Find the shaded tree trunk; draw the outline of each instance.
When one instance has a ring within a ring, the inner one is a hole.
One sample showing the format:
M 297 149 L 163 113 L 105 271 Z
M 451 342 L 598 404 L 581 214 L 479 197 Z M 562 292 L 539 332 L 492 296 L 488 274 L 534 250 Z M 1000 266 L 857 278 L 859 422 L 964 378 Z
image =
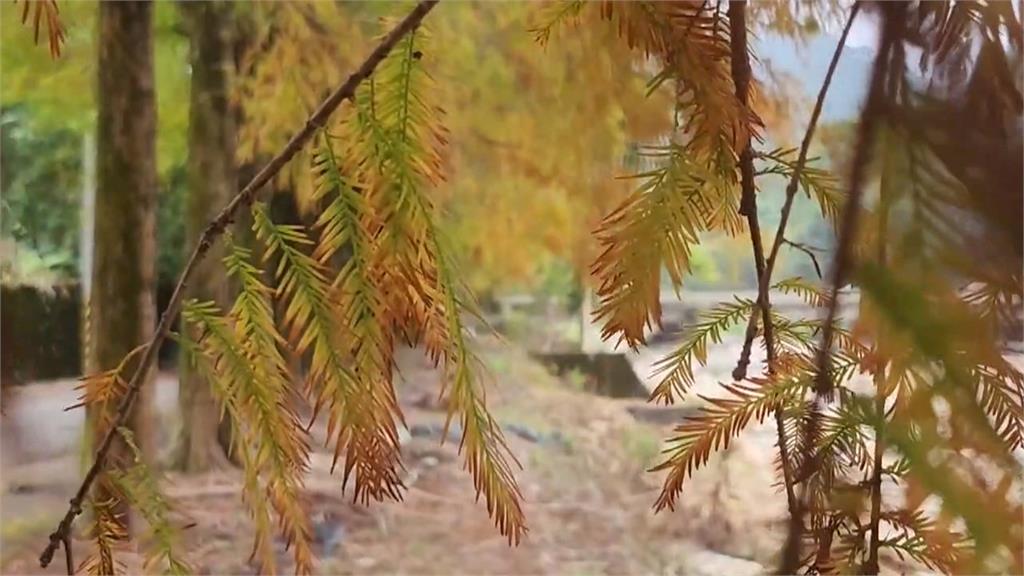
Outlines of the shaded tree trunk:
M 230 15 L 230 28 L 232 32 L 228 49 L 230 56 L 229 66 L 237 76 L 252 73 L 252 62 L 247 63 L 250 68 L 246 70 L 247 56 L 253 38 L 257 36 L 257 23 L 251 15 L 242 9 Z M 232 228 L 235 243 L 253 250 L 253 258 L 258 259 L 262 257 L 253 229 L 253 219 L 250 211 L 242 210 L 237 213 Z M 235 189 L 240 190 L 255 177 L 263 164 L 255 160 L 235 164 Z M 218 424 L 217 434 L 220 445 L 226 448 L 230 447 L 233 441 L 232 423 L 229 415 L 225 414 Z M 233 120 L 235 129 L 244 125 L 245 119 L 242 105 L 236 100 L 229 100 L 230 113 Z M 237 294 L 240 287 L 236 279 L 229 279 L 228 288 L 232 294 Z M 241 466 L 241 462 L 237 453 L 228 449 L 227 455 L 235 465 Z
M 140 2 L 102 2 L 99 7 L 98 60 L 97 185 L 95 201 L 94 248 L 89 318 L 89 347 L 86 367 L 88 372 L 113 368 L 131 351 L 150 339 L 155 327 L 155 209 L 157 180 L 155 150 L 156 108 L 153 73 L 152 4 Z M 144 385 L 128 421 L 143 454 L 149 458 L 153 453 L 153 420 L 149 415 L 153 386 Z M 130 458 L 122 441 L 118 439 L 112 453 L 115 462 Z M 90 417 L 94 432 L 101 435 L 105 432 L 95 412 Z M 110 497 L 102 476 L 97 488 L 99 498 Z M 134 366 L 128 365 L 127 374 L 134 372 Z
M 186 254 L 190 253 L 203 230 L 235 193 L 237 173 L 235 161 L 236 125 L 229 91 L 234 68 L 234 52 L 230 36 L 232 29 L 232 6 L 225 2 L 182 2 L 180 7 L 190 38 L 191 87 L 189 129 L 188 188 L 186 203 Z M 180 365 L 180 407 L 183 421 L 176 467 L 188 472 L 201 472 L 228 465 L 227 453 L 219 440 L 220 410 L 213 397 L 210 385 L 182 358 Z M 187 290 L 186 297 L 214 301 L 225 312 L 230 306 L 231 295 L 222 258 L 225 250 L 222 243 L 211 249 L 210 257 L 200 264 Z

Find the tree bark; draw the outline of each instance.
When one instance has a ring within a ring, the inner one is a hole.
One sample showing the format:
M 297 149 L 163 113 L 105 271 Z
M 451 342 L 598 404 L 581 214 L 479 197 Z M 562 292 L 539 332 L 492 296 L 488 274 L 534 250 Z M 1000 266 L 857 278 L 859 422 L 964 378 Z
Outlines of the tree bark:
M 140 2 L 104 2 L 99 5 L 98 64 L 97 180 L 95 203 L 94 252 L 90 301 L 89 349 L 86 366 L 89 373 L 116 367 L 125 355 L 151 338 L 155 325 L 155 194 L 157 181 L 155 149 L 156 108 L 153 71 L 152 4 Z M 153 419 L 149 417 L 151 386 L 143 386 L 144 394 L 134 406 L 126 421 L 145 457 L 153 455 Z M 106 433 L 95 409 L 89 416 L 96 439 L 102 439 Z M 119 438 L 112 452 L 115 458 L 130 459 L 126 447 Z M 98 498 L 111 497 L 102 478 L 96 486 Z M 135 365 L 128 365 L 125 378 L 135 370 Z M 152 368 L 146 377 L 152 379 Z
M 215 218 L 218 210 L 229 201 L 236 187 L 237 168 L 235 158 L 236 124 L 229 96 L 234 67 L 233 46 L 231 38 L 233 6 L 225 2 L 183 2 L 179 5 L 190 37 L 191 80 L 189 129 L 188 188 L 186 203 L 186 254 L 191 253 L 208 222 Z M 186 472 L 197 473 L 229 465 L 226 452 L 219 440 L 220 410 L 213 397 L 210 384 L 190 366 L 187 358 L 182 358 L 179 365 L 182 426 L 176 466 Z M 222 260 L 225 251 L 222 244 L 211 248 L 210 258 L 199 264 L 185 297 L 213 301 L 224 311 L 230 307 L 231 292 Z

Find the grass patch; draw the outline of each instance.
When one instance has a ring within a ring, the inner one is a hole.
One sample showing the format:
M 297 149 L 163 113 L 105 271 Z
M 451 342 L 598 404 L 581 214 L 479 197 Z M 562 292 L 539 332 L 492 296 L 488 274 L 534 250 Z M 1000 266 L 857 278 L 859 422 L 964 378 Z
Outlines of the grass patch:
M 646 468 L 655 464 L 661 455 L 662 447 L 662 440 L 653 429 L 646 426 L 635 426 L 624 429 L 622 433 L 622 442 L 625 453 L 632 459 Z
M 40 541 L 46 539 L 48 533 L 52 527 L 52 518 L 44 514 L 26 518 L 17 518 L 6 520 L 0 526 L 0 541 L 2 545 L 0 549 L 0 565 L 6 565 L 13 557 L 21 552 L 30 544 L 36 544 Z
M 582 392 L 586 390 L 586 388 L 588 377 L 580 368 L 573 368 L 563 375 L 562 379 L 568 384 L 571 389 Z

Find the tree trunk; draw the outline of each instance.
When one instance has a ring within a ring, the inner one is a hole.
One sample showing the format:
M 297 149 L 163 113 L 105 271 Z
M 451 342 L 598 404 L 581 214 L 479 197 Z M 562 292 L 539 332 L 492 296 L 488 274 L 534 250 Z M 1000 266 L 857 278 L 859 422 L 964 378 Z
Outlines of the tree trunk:
M 90 305 L 88 372 L 116 367 L 129 352 L 150 339 L 155 327 L 155 198 L 157 181 L 155 150 L 156 107 L 153 75 L 152 4 L 138 2 L 101 2 L 99 8 L 97 159 L 97 187 L 95 200 L 94 247 Z M 149 415 L 152 386 L 144 385 L 127 423 L 145 457 L 153 454 L 153 420 Z M 130 461 L 126 446 L 118 439 L 112 452 L 114 463 Z M 94 432 L 101 435 L 105 432 L 95 412 L 90 417 Z M 97 498 L 110 497 L 103 477 L 97 485 Z M 131 374 L 135 366 L 128 366 L 127 374 Z
M 253 72 L 245 69 L 248 54 L 252 41 L 257 35 L 257 22 L 245 11 L 235 11 L 230 16 L 231 43 L 228 49 L 230 56 L 229 66 L 234 73 L 241 75 Z M 236 214 L 233 226 L 234 242 L 253 251 L 253 258 L 258 260 L 262 257 L 259 244 L 252 229 L 253 219 L 250 210 L 241 210 Z M 256 176 L 263 163 L 253 159 L 248 162 L 235 164 L 235 189 L 240 190 Z M 232 422 L 226 413 L 220 420 L 217 432 L 219 443 L 226 449 L 232 445 L 233 439 Z M 239 101 L 229 101 L 230 111 L 236 129 L 244 124 L 245 120 L 243 107 Z M 236 278 L 228 281 L 228 289 L 235 295 L 241 289 Z M 242 466 L 238 453 L 227 449 L 228 457 L 236 466 Z
M 229 201 L 236 188 L 236 169 L 235 158 L 236 124 L 229 96 L 229 89 L 234 67 L 233 46 L 230 37 L 232 5 L 224 2 L 182 2 L 180 7 L 190 38 L 191 87 L 189 129 L 188 187 L 186 203 L 186 253 L 191 253 L 204 228 Z M 182 425 L 177 466 L 187 472 L 197 473 L 228 465 L 226 453 L 219 440 L 220 411 L 213 398 L 210 385 L 182 358 L 180 365 L 180 402 Z M 230 290 L 222 260 L 224 249 L 221 243 L 211 249 L 210 257 L 200 264 L 187 290 L 186 298 L 215 301 L 225 312 L 230 306 Z

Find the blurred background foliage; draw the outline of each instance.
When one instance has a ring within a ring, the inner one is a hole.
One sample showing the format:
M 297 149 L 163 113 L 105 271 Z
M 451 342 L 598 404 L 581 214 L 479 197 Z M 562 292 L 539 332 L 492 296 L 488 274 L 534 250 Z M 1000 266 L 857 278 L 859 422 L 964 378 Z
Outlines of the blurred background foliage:
M 583 273 L 596 254 L 591 232 L 602 217 L 627 194 L 632 183 L 620 178 L 636 168 L 636 146 L 660 142 L 671 127 L 671 92 L 662 88 L 647 96 L 646 80 L 654 68 L 630 51 L 601 49 L 615 40 L 615 31 L 608 26 L 578 26 L 571 41 L 551 42 L 540 48 L 525 27 L 537 22 L 537 10 L 528 3 L 483 3 L 453 3 L 434 16 L 433 33 L 445 53 L 424 55 L 437 78 L 449 141 L 446 159 L 449 178 L 440 191 L 448 232 L 454 241 L 470 286 L 485 297 L 525 291 L 577 301 Z M 0 98 L 3 126 L 3 236 L 6 279 L 73 280 L 79 256 L 79 224 L 85 139 L 95 132 L 95 2 L 72 2 L 62 6 L 67 36 L 64 54 L 55 62 L 23 32 L 14 4 L 2 5 L 4 90 Z M 236 59 L 239 69 L 235 98 L 241 117 L 238 158 L 242 166 L 254 164 L 279 147 L 323 95 L 368 50 L 379 28 L 377 21 L 393 7 L 385 3 L 237 3 Z M 160 282 L 169 283 L 181 265 L 189 84 L 188 41 L 174 5 L 158 4 L 155 21 L 159 186 L 158 237 Z M 833 40 L 820 34 L 835 26 L 835 10 L 813 5 L 776 14 L 770 3 L 752 9 L 762 56 L 755 72 L 767 88 L 763 117 L 783 145 L 795 142 L 810 92 L 825 68 L 820 48 Z M 708 237 L 695 252 L 690 288 L 733 289 L 755 286 L 744 241 L 724 236 Z M 850 78 L 848 89 L 833 90 L 840 102 L 826 107 L 826 119 L 839 123 L 854 116 L 871 52 L 861 49 L 845 60 L 838 79 Z M 827 250 L 833 235 L 812 202 L 799 199 L 790 228 L 793 239 Z M 276 192 L 291 198 L 300 213 L 308 211 L 311 189 L 307 158 L 299 158 L 276 182 Z M 767 230 L 777 221 L 785 181 L 780 177 L 762 189 L 761 212 Z M 782 274 L 814 277 L 814 266 L 802 252 L 783 251 Z M 821 153 L 830 161 L 827 136 Z

